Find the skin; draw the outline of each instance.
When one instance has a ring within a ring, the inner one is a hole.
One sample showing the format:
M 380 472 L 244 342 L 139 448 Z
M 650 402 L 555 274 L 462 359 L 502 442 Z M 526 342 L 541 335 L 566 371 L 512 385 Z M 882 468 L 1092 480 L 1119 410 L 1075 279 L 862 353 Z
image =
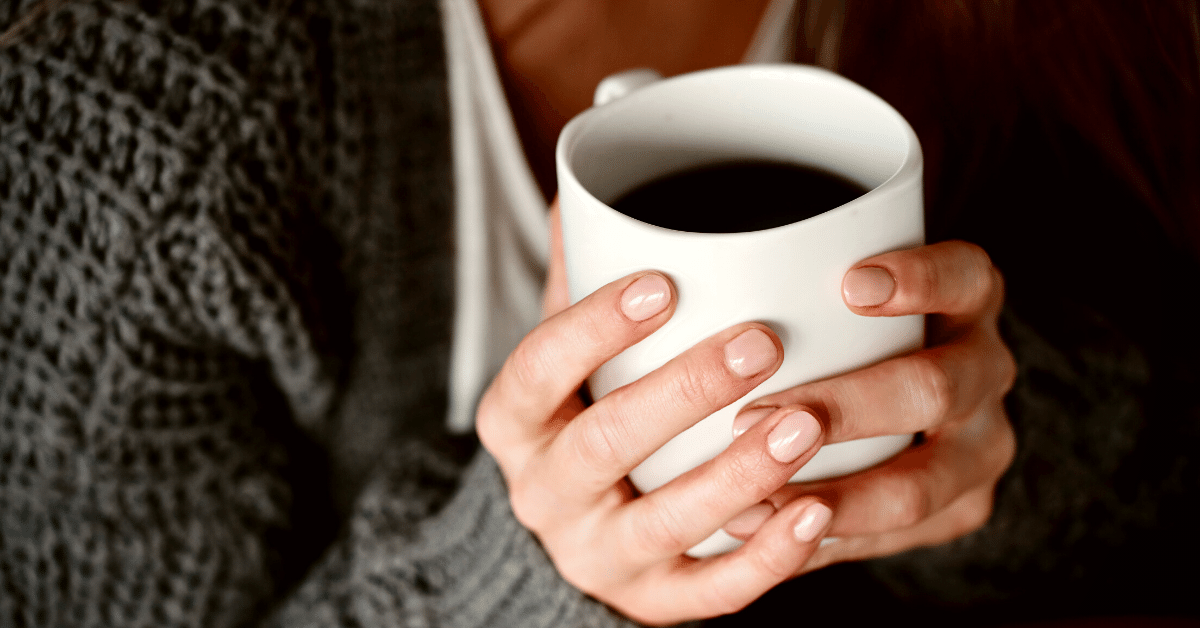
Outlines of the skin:
M 782 361 L 781 345 L 766 326 L 746 322 L 709 338 L 655 372 L 587 406 L 578 393 L 587 376 L 602 363 L 659 328 L 674 312 L 673 288 L 661 312 L 637 322 L 622 314 L 622 291 L 651 271 L 623 277 L 568 308 L 556 208 L 552 209 L 553 253 L 545 307 L 548 317 L 514 351 L 481 401 L 476 427 L 483 444 L 496 459 L 508 483 L 514 514 L 539 538 L 562 575 L 579 588 L 642 623 L 662 625 L 738 611 L 781 581 L 835 562 L 871 558 L 952 540 L 982 526 L 990 515 L 995 484 L 1012 461 L 1016 441 L 1001 402 L 1016 375 L 1012 356 L 1001 341 L 995 324 L 1004 292 L 1000 276 L 982 249 L 964 242 L 946 242 L 869 258 L 854 268 L 884 268 L 896 284 L 890 298 L 878 306 L 848 308 L 863 316 L 931 315 L 928 348 L 838 377 L 801 386 L 754 401 L 744 409 L 780 408 L 744 432 L 718 457 L 647 495 L 637 495 L 624 476 L 671 437 L 743 395 L 771 375 Z M 824 444 L 878 435 L 924 431 L 925 442 L 874 468 L 838 480 L 790 486 L 785 481 Z M 794 461 L 782 464 L 769 454 L 768 435 L 790 410 L 809 411 L 821 423 L 821 437 Z M 695 561 L 683 552 L 750 507 L 760 510 L 767 503 L 773 512 L 744 535 L 748 543 L 730 554 Z M 766 332 L 779 352 L 773 364 L 747 378 L 730 370 L 721 347 L 749 328 Z M 832 521 L 805 543 L 793 531 L 814 502 L 833 508 Z M 821 547 L 818 540 L 826 536 L 838 539 Z
M 553 149 L 559 133 L 569 119 L 591 105 L 594 88 L 607 75 L 634 67 L 653 67 L 666 76 L 738 62 L 749 44 L 760 17 L 769 0 L 501 0 L 479 0 L 479 4 L 527 158 L 547 199 L 555 196 Z
M 945 242 L 864 260 L 846 275 L 847 308 L 861 316 L 928 314 L 928 347 L 920 351 L 845 375 L 797 387 L 750 403 L 741 412 L 774 407 L 719 456 L 647 495 L 638 495 L 625 475 L 662 444 L 712 412 L 740 398 L 776 371 L 783 358 L 781 344 L 767 327 L 753 323 L 738 324 L 704 341 L 655 372 L 587 406 L 579 392 L 590 372 L 657 329 L 674 313 L 675 294 L 667 282 L 661 310 L 635 320 L 623 314 L 624 289 L 654 272 L 646 271 L 617 280 L 570 307 L 567 301 L 556 203 L 551 209 L 551 254 L 543 321 L 518 346 L 482 398 L 477 417 L 478 435 L 506 477 L 515 516 L 540 539 L 561 574 L 582 590 L 643 624 L 666 624 L 738 611 L 781 581 L 835 562 L 866 559 L 951 540 L 980 527 L 990 516 L 995 484 L 1011 463 L 1016 441 L 1001 402 L 1016 376 L 1012 356 L 999 337 L 996 321 L 1003 299 L 1003 280 L 981 248 L 964 242 Z M 713 16 L 737 24 L 738 6 L 757 5 L 744 35 L 712 43 L 712 58 L 692 59 L 687 46 L 656 46 L 625 59 L 621 53 L 596 52 L 579 58 L 610 59 L 601 63 L 581 63 L 564 73 L 520 65 L 523 32 L 540 34 L 537 59 L 555 59 L 556 33 L 579 33 L 568 9 L 597 8 L 601 2 L 483 2 L 504 74 L 525 81 L 558 115 L 584 107 L 599 76 L 632 66 L 655 66 L 654 55 L 678 54 L 677 72 L 737 60 L 765 2 L 742 5 L 724 0 L 674 18 L 702 21 L 679 32 L 713 32 Z M 790 486 L 785 481 L 824 444 L 884 434 L 904 434 L 924 431 L 924 442 L 869 470 L 840 479 Z M 819 422 L 820 436 L 794 460 L 782 463 L 770 454 L 771 431 L 796 409 L 810 413 Z M 774 348 L 761 370 L 742 377 L 728 364 L 725 345 L 752 328 L 766 334 Z M 750 509 L 736 529 L 746 544 L 730 554 L 698 560 L 685 557 L 684 551 Z M 864 307 L 852 273 L 865 267 L 875 280 L 873 294 L 884 301 Z M 526 148 L 534 162 L 545 138 L 525 134 Z M 610 21 L 639 5 L 632 2 L 611 2 Z M 524 18 L 506 21 L 499 9 L 522 9 Z M 808 519 L 818 524 L 798 539 L 797 525 Z M 555 119 L 546 118 L 542 134 L 562 127 Z M 585 94 L 575 105 L 553 94 Z M 811 515 L 832 508 L 831 521 Z

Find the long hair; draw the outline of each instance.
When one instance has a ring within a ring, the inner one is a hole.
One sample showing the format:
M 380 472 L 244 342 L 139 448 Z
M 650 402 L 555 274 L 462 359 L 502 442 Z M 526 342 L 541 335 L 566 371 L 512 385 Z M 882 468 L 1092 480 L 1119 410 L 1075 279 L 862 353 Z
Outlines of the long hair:
M 38 0 L 31 5 L 12 16 L 9 21 L 0 31 L 0 50 L 14 44 L 30 28 L 60 5 L 64 4 L 67 0 Z M 16 10 L 19 3 L 13 2 L 12 10 Z M 1 20 L 0 25 L 5 23 Z
M 923 111 L 937 119 L 913 121 L 924 130 L 935 169 L 945 140 L 956 141 L 974 153 L 952 185 L 931 189 L 937 200 L 948 206 L 972 181 L 972 166 L 981 167 L 984 155 L 1011 128 L 1024 105 L 1045 116 L 1068 121 L 1137 195 L 1176 241 L 1200 258 L 1200 114 L 1200 11 L 1197 0 L 1111 0 L 1084 3 L 1066 0 L 845 0 L 840 70 L 892 100 L 903 113 Z M 30 27 L 67 0 L 37 0 L 10 18 L 0 35 L 0 49 L 12 44 Z M 939 100 L 908 108 L 912 97 L 937 93 Z M 956 124 L 965 114 L 989 124 Z M 886 58 L 904 58 L 905 69 L 886 62 Z M 970 137 L 946 137 L 972 128 Z
M 925 129 L 935 168 L 955 168 L 954 181 L 939 181 L 932 191 L 940 207 L 968 211 L 954 207 L 987 162 L 986 153 L 999 145 L 1023 115 L 1069 126 L 1135 195 L 1179 245 L 1200 257 L 1200 11 L 1195 0 L 1119 0 L 1082 3 L 1071 0 L 847 0 L 840 70 L 880 93 L 904 113 L 931 118 L 913 122 Z M 936 164 L 951 143 L 963 164 Z

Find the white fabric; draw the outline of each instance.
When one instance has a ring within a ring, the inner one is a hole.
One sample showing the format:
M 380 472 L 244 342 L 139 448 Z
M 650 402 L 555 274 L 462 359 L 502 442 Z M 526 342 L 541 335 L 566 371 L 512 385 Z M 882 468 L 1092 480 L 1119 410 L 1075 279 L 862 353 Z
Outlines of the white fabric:
M 483 391 L 520 340 L 539 322 L 541 293 L 548 261 L 547 206 L 526 159 L 504 93 L 483 20 L 475 0 L 441 0 L 449 72 L 455 188 L 456 236 L 456 302 L 451 355 L 450 394 L 447 422 L 451 430 L 462 432 L 472 430 L 476 406 Z M 782 62 L 791 60 L 796 29 L 796 0 L 772 0 L 761 20 L 743 61 L 749 63 Z
M 478 397 L 520 339 L 538 322 L 540 315 L 540 297 L 548 260 L 547 207 L 522 151 L 479 10 L 474 0 L 443 0 L 443 13 L 447 40 L 451 103 L 456 223 L 456 306 L 452 340 L 448 424 L 455 431 L 471 430 Z
M 774 63 L 789 62 L 793 59 L 798 25 L 797 0 L 772 0 L 764 12 L 755 34 L 742 59 L 742 63 Z

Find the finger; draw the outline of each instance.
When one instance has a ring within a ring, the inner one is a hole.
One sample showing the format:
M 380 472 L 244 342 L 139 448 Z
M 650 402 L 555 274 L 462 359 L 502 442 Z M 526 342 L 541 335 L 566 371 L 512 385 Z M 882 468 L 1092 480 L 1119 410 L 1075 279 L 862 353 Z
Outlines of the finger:
M 1011 353 L 993 329 L 975 329 L 953 343 L 927 349 L 836 377 L 803 385 L 758 399 L 739 414 L 734 427 L 742 427 L 762 414 L 760 408 L 801 405 L 813 408 L 827 425 L 826 443 L 835 443 L 881 435 L 935 431 L 952 422 L 964 419 L 981 406 L 996 402 L 1011 388 L 1016 376 L 1016 365 Z
M 502 469 L 509 469 L 554 436 L 546 423 L 581 385 L 584 380 L 603 363 L 650 334 L 670 317 L 674 303 L 673 288 L 663 274 L 643 272 L 612 282 L 536 327 L 518 346 L 508 358 L 481 401 L 475 424 L 482 443 L 496 458 Z
M 542 320 L 545 320 L 569 307 L 569 294 L 566 274 L 561 229 L 561 213 L 557 195 L 550 206 L 549 218 L 550 256 L 545 289 L 543 296 Z
M 831 542 L 823 544 L 802 568 L 802 572 L 814 571 L 834 563 L 864 560 L 890 555 L 916 548 L 940 545 L 974 532 L 985 525 L 993 513 L 994 495 L 994 485 L 984 485 L 966 493 L 937 513 L 914 526 L 875 535 L 852 537 L 828 537 Z
M 841 478 L 802 485 L 786 485 L 770 497 L 777 506 L 799 495 L 817 495 L 833 504 L 838 514 L 833 524 L 831 534 L 837 537 L 874 535 L 915 526 L 979 486 L 993 486 L 1011 463 L 1015 450 L 1015 436 L 1002 408 L 997 404 L 958 426 L 930 436 L 922 445 L 908 449 L 892 459 L 866 471 Z
M 743 542 L 751 538 L 756 531 L 761 528 L 763 524 L 775 514 L 776 510 L 773 504 L 766 499 L 748 507 L 722 526 L 722 530 L 727 534 Z
M 938 313 L 948 316 L 951 324 L 975 321 L 982 313 L 997 314 L 1002 300 L 1002 278 L 983 249 L 975 245 L 960 241 L 949 241 L 907 250 L 887 253 L 864 260 L 848 271 L 843 280 L 843 298 L 849 308 L 857 314 L 868 316 L 896 316 L 916 314 Z
M 703 540 L 748 508 L 757 504 L 781 487 L 819 449 L 822 429 L 815 417 L 803 408 L 783 408 L 737 439 L 718 456 L 657 489 L 626 504 L 615 512 L 613 526 L 622 545 L 620 549 L 636 564 L 650 564 L 679 555 Z M 767 505 L 765 515 L 774 514 L 774 509 Z
M 679 619 L 713 616 L 732 613 L 742 609 L 781 582 L 794 576 L 812 556 L 826 532 L 832 513 L 828 505 L 816 499 L 806 498 L 790 504 L 775 515 L 745 544 L 733 552 L 705 560 L 686 564 L 678 570 L 678 579 L 671 585 L 675 594 L 661 597 L 668 608 L 689 609 L 692 613 L 680 613 Z
M 782 346 L 777 337 L 763 324 L 748 323 L 733 327 L 705 340 L 639 380 L 608 393 L 566 426 L 538 462 L 547 468 L 563 470 L 559 477 L 570 485 L 595 493 L 623 478 L 638 464 L 676 435 L 705 417 L 742 397 L 773 373 L 782 361 Z

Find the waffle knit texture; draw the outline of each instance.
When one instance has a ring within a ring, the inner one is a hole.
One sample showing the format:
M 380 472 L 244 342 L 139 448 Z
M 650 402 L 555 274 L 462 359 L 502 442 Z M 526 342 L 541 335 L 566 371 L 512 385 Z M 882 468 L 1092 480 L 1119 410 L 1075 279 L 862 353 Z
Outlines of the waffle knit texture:
M 491 458 L 437 435 L 443 417 L 452 283 L 451 189 L 444 55 L 436 4 L 427 0 L 167 1 L 73 1 L 51 12 L 0 53 L 0 626 L 233 626 L 258 624 L 376 626 L 611 626 L 626 623 L 561 580 L 537 542 L 511 516 L 502 481 Z M 0 1 L 0 30 L 25 12 L 28 3 Z
M 452 188 L 443 43 L 435 0 L 89 0 L 64 3 L 0 51 L 0 626 L 614 626 L 628 623 L 561 580 L 537 541 L 514 520 L 496 464 L 470 440 L 443 435 L 453 281 Z M 969 198 L 970 220 L 930 222 L 935 239 L 959 237 L 983 244 L 1009 280 L 1009 307 L 1000 323 L 1021 370 L 1007 405 L 1020 442 L 1017 460 L 998 486 L 995 515 L 984 528 L 955 542 L 852 567 L 869 572 L 852 586 L 819 587 L 826 569 L 780 586 L 726 626 L 825 612 L 832 623 L 877 606 L 887 622 L 910 612 L 929 625 L 972 625 L 1042 616 L 1195 611 L 1196 578 L 1168 568 L 1200 560 L 1194 497 L 1200 482 L 1198 328 L 1182 300 L 1200 270 L 1171 251 L 1159 227 L 1077 137 L 1063 133 L 1060 158 L 1047 151 L 1047 130 L 1034 124 L 1010 142 Z M 0 0 L 0 31 L 26 12 L 29 3 Z M 867 81 L 892 103 L 906 95 Z

